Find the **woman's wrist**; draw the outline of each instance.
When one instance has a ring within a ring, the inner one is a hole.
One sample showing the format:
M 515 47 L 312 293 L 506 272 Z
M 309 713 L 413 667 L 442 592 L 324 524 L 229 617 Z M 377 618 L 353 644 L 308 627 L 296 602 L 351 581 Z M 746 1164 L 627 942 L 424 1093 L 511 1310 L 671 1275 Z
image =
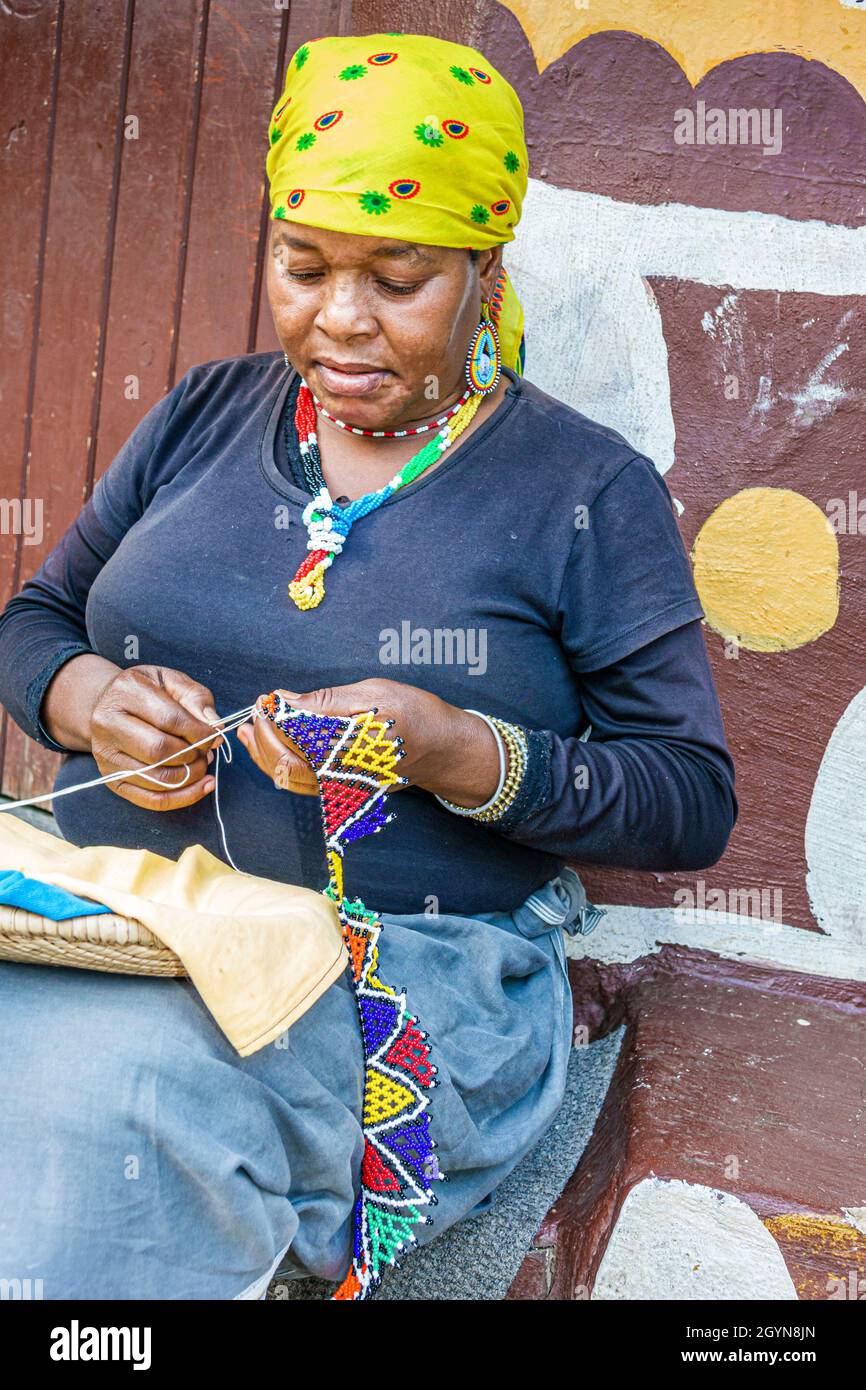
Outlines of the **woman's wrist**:
M 447 722 L 436 738 L 437 752 L 431 773 L 413 778 L 416 783 L 434 794 L 441 804 L 456 815 L 471 817 L 483 823 L 498 823 L 509 811 L 521 793 L 528 765 L 528 744 L 526 734 L 520 727 L 478 711 L 447 706 Z
M 93 710 L 104 689 L 122 668 L 94 653 L 80 653 L 61 665 L 48 684 L 40 706 L 39 716 L 43 729 L 55 742 L 72 751 L 91 752 L 91 721 Z
M 500 777 L 500 755 L 496 736 L 483 720 L 468 711 L 450 706 L 448 725 L 444 735 L 444 748 L 437 757 L 435 771 L 418 784 L 435 795 L 468 808 L 485 804 L 496 791 Z
M 471 817 L 483 823 L 499 823 L 507 814 L 520 793 L 527 769 L 528 747 L 526 735 L 520 727 L 477 711 L 466 711 L 473 714 L 490 728 L 498 745 L 500 769 L 499 781 L 495 790 L 485 802 L 466 807 L 442 796 L 436 797 L 447 809 L 458 815 Z

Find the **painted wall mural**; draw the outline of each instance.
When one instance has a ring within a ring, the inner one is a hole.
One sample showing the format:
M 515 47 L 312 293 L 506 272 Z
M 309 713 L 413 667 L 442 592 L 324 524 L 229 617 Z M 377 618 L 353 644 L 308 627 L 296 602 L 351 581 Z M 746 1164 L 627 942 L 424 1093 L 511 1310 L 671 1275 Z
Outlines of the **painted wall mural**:
M 854 15 L 845 15 L 845 10 L 863 10 L 863 0 L 814 0 L 806 6 L 799 0 L 770 0 L 766 3 L 733 3 L 729 0 L 691 0 L 675 5 L 668 0 L 579 0 L 569 6 L 552 6 L 549 0 L 508 0 L 507 6 L 521 22 L 541 71 L 584 38 L 599 33 L 626 30 L 655 41 L 675 59 L 693 86 L 721 63 L 749 54 L 769 54 L 777 50 L 798 54 L 808 60 L 816 60 L 845 77 L 862 95 L 866 97 L 866 56 Z
M 527 311 L 527 375 L 555 395 L 619 430 L 664 473 L 677 505 L 706 614 L 706 635 L 738 771 L 740 820 L 723 861 L 700 876 L 699 897 L 745 931 L 775 936 L 774 958 L 802 953 L 790 929 L 831 933 L 853 953 L 832 968 L 860 976 L 866 932 L 866 851 L 863 833 L 862 638 L 866 568 L 866 4 L 853 0 L 740 0 L 552 5 L 546 0 L 477 1 L 460 9 L 442 2 L 425 12 L 424 28 L 478 45 L 514 84 L 525 107 L 531 183 L 517 240 L 505 254 Z M 638 931 L 635 904 L 659 933 L 680 940 L 671 911 L 695 877 L 598 872 L 583 872 L 594 900 L 624 906 L 615 920 L 626 934 Z M 394 26 L 394 6 L 363 2 L 354 11 L 355 27 Z M 693 940 L 736 954 L 714 918 Z M 771 921 L 753 905 L 770 900 Z

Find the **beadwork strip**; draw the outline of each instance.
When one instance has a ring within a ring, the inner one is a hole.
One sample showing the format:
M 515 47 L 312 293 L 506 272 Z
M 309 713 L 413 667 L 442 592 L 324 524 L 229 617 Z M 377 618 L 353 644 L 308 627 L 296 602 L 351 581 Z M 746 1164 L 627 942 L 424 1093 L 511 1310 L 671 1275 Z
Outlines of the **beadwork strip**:
M 425 1209 L 436 1203 L 432 1182 L 447 1180 L 438 1165 L 428 1115 L 429 1093 L 436 1084 L 436 1068 L 430 1061 L 431 1047 L 417 1017 L 409 1011 L 405 992 L 379 979 L 378 942 L 384 927 L 377 913 L 358 899 L 345 896 L 343 862 L 347 845 L 381 830 L 395 818 L 386 808 L 387 793 L 407 780 L 396 770 L 403 753 L 401 740 L 387 736 L 394 721 L 378 720 L 373 711 L 344 717 L 314 715 L 294 707 L 276 690 L 259 703 L 264 714 L 302 750 L 316 773 L 330 880 L 323 892 L 335 903 L 350 960 L 364 1053 L 363 1154 L 360 1189 L 355 1205 L 352 1265 L 332 1298 L 357 1302 L 369 1296 L 380 1281 L 385 1267 L 395 1265 L 398 1255 L 417 1242 L 415 1227 L 433 1221 Z

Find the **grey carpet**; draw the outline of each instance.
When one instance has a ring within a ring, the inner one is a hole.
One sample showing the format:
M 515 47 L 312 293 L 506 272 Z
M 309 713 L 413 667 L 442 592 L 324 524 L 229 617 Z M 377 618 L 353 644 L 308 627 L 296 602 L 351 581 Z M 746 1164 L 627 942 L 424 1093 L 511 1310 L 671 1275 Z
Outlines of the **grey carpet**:
M 593 1129 L 611 1080 L 621 1044 L 624 1026 L 594 1043 L 571 1050 L 564 1103 L 548 1131 L 501 1185 L 489 1210 L 461 1221 L 428 1244 L 404 1256 L 399 1267 L 387 1272 L 375 1297 L 381 1300 L 449 1300 L 498 1301 L 504 1298 L 545 1217 L 576 1168 Z M 278 1275 L 269 1289 L 268 1299 L 319 1300 L 326 1299 L 337 1285 L 316 1279 L 289 1279 Z

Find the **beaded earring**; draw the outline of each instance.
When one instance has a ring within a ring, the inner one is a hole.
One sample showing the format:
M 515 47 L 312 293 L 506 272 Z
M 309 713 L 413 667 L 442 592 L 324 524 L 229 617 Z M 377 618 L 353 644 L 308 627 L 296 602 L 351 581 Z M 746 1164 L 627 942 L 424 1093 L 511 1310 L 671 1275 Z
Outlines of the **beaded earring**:
M 472 392 L 483 396 L 491 394 L 497 387 L 501 373 L 501 352 L 496 326 L 490 315 L 488 302 L 484 300 L 481 305 L 481 319 L 477 327 L 467 354 L 465 369 L 466 379 Z
M 291 364 L 289 359 L 287 353 L 283 352 L 285 364 L 287 369 L 291 369 Z

